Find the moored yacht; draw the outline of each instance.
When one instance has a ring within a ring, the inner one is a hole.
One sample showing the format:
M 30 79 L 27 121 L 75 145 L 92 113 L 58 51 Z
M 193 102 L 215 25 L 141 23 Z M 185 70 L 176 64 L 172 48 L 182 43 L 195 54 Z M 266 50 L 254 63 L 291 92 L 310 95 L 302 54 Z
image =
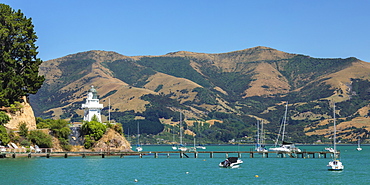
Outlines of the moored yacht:
M 280 128 L 278 138 L 277 138 L 275 143 L 275 147 L 271 148 L 269 148 L 270 151 L 283 152 L 300 152 L 302 151 L 293 144 L 295 143 L 286 142 L 284 141 L 285 131 L 287 112 L 288 103 L 287 101 L 286 106 L 285 112 Z M 279 142 L 279 136 L 282 135 L 281 142 L 282 140 L 282 144 L 279 146 L 277 146 L 278 140 Z
M 344 169 L 344 165 L 342 163 L 338 158 L 338 153 L 336 149 L 336 126 L 335 109 L 335 103 L 333 107 L 334 117 L 333 115 L 334 125 L 333 144 L 334 145 L 333 148 L 334 149 L 333 156 L 333 160 L 329 162 L 327 166 L 329 171 L 340 171 Z

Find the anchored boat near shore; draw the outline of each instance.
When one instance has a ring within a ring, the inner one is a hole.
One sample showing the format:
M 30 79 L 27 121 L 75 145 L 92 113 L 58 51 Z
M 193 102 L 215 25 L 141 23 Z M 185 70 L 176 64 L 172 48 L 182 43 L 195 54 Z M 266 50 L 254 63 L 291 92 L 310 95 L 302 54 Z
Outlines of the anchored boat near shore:
M 333 144 L 333 151 L 334 149 L 333 156 L 333 160 L 329 162 L 327 166 L 329 171 L 340 171 L 344 169 L 344 165 L 342 163 L 338 158 L 338 154 L 336 148 L 336 124 L 335 109 L 335 105 L 334 103 L 333 109 L 334 117 L 333 115 L 334 125 Z
M 269 148 L 270 151 L 283 152 L 300 152 L 302 151 L 293 144 L 295 143 L 292 143 L 284 141 L 285 131 L 286 122 L 287 114 L 288 103 L 287 101 L 286 106 L 285 113 L 280 127 L 279 132 L 278 138 L 277 138 L 275 143 L 275 147 L 271 148 Z M 279 136 L 282 135 L 281 142 L 283 142 L 279 145 L 281 146 L 277 146 L 277 145 L 279 141 Z

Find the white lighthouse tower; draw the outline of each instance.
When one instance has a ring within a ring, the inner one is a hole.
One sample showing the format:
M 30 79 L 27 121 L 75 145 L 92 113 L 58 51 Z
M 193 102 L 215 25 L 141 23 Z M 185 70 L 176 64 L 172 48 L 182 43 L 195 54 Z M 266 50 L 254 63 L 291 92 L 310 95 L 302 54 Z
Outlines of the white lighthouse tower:
M 83 120 L 86 121 L 91 121 L 94 115 L 96 116 L 99 122 L 101 122 L 101 109 L 103 109 L 103 104 L 99 104 L 99 100 L 97 96 L 97 92 L 93 85 L 91 88 L 88 93 L 86 101 L 86 103 L 81 105 L 84 110 L 84 116 Z

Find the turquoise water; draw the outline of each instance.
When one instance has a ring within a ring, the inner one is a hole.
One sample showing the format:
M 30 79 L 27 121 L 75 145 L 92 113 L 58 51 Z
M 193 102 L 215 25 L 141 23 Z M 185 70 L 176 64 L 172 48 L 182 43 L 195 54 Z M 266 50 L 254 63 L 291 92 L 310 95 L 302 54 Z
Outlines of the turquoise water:
M 98 157 L 70 157 L 66 158 L 58 157 L 44 158 L 46 157 L 20 158 L 14 158 L 0 159 L 0 184 L 370 184 L 370 146 L 362 146 L 363 150 L 359 152 L 355 150 L 356 146 L 339 146 L 338 148 L 341 152 L 341 159 L 345 167 L 344 171 L 338 172 L 327 171 L 326 166 L 330 159 L 326 158 L 277 158 L 275 154 L 270 154 L 268 158 L 262 158 L 259 156 L 250 159 L 248 153 L 242 156 L 243 163 L 240 168 L 230 169 L 219 168 L 217 164 L 225 159 L 225 154 L 215 154 L 214 158 L 210 158 L 209 154 L 199 154 L 198 158 L 194 158 L 192 154 L 188 154 L 190 158 L 179 158 L 178 154 L 171 155 L 168 159 L 166 155 L 160 155 L 157 159 L 152 155 L 144 156 L 140 158 L 137 156 L 125 156 L 123 159 L 118 156 L 108 156 L 104 158 Z M 249 151 L 253 146 L 207 146 L 207 151 Z M 171 151 L 171 146 L 144 146 L 144 151 Z M 300 148 L 309 151 L 319 151 L 323 150 L 325 146 L 300 146 Z M 238 154 L 229 154 L 229 156 L 235 156 Z

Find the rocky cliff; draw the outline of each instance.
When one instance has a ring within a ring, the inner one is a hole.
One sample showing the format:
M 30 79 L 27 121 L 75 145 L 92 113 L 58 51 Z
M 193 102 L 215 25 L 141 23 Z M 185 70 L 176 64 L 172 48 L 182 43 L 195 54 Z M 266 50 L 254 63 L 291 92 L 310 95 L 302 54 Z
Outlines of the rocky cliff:
M 114 130 L 113 129 L 109 129 L 97 143 L 93 146 L 93 150 L 98 151 L 117 152 L 119 151 L 122 152 L 132 151 L 130 143 L 126 140 L 126 138 L 121 135 Z
M 13 113 L 9 111 L 8 110 L 7 115 L 11 118 L 9 122 L 7 124 L 3 125 L 8 129 L 14 130 L 18 130 L 18 127 L 20 123 L 26 123 L 29 131 L 30 130 L 36 129 L 36 121 L 33 110 L 26 97 L 24 97 L 23 100 L 22 104 L 21 102 L 22 107 L 20 110 Z

